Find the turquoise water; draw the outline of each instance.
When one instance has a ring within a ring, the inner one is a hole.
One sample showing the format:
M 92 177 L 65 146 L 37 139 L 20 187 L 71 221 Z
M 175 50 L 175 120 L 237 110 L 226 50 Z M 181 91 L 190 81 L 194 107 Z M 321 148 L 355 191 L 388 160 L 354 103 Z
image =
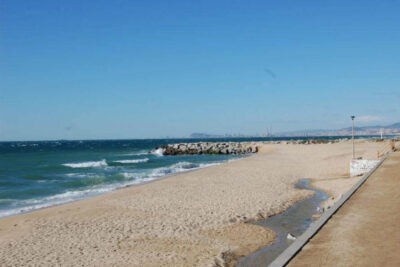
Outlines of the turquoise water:
M 163 156 L 147 153 L 157 146 L 170 143 L 197 142 L 201 140 L 191 139 L 159 140 L 107 140 L 85 141 L 52 141 L 30 142 L 0 142 L 0 217 L 9 216 L 104 193 L 126 186 L 154 180 L 167 175 L 210 166 L 224 162 L 238 157 L 225 155 L 195 155 Z M 300 139 L 298 138 L 237 138 L 233 139 L 214 139 L 201 141 L 250 141 Z M 325 137 L 333 140 L 336 137 Z
M 158 145 L 168 143 L 172 140 L 120 140 L 112 141 L 63 141 L 41 142 L 0 142 L 0 217 L 9 216 L 100 194 L 122 187 L 154 180 L 163 176 L 218 164 L 233 158 L 233 156 L 217 155 L 169 156 L 163 156 L 147 153 Z

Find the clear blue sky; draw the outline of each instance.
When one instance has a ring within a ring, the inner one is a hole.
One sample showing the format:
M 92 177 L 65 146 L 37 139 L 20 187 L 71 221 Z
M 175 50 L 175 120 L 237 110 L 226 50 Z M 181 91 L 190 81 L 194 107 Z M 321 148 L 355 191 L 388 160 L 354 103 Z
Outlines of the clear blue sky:
M 268 126 L 276 132 L 280 131 L 345 127 L 350 124 L 349 115 L 354 114 L 360 118 L 358 124 L 387 124 L 400 121 L 400 1 L 135 1 L 28 1 L 0 0 L 0 140 L 123 138 L 152 138 L 170 136 L 186 136 L 193 132 L 254 134 L 264 132 Z

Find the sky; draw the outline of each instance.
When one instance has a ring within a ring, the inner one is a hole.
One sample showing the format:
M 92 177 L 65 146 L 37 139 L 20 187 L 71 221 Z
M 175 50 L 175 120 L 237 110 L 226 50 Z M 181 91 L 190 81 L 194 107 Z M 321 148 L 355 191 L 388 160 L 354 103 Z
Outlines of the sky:
M 223 1 L 81 1 L 28 1 L 0 0 L 0 140 L 99 139 L 185 137 L 194 132 L 217 134 L 233 133 L 262 134 L 268 128 L 275 132 L 308 129 L 335 129 L 350 126 L 350 115 L 355 115 L 357 125 L 384 125 L 400 121 L 400 1 Z

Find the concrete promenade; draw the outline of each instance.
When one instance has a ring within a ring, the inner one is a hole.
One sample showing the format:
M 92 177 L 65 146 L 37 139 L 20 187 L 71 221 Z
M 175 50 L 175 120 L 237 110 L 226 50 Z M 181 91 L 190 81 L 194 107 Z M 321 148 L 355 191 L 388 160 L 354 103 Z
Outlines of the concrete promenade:
M 400 266 L 400 152 L 393 152 L 384 162 L 337 212 L 297 255 L 287 266 Z

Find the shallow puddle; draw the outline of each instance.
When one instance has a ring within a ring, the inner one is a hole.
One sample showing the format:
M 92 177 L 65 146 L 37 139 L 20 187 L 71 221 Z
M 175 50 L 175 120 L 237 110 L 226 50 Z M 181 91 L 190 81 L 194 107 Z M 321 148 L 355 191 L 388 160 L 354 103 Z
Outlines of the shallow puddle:
M 296 188 L 312 190 L 316 192 L 313 196 L 307 199 L 299 201 L 284 212 L 254 223 L 254 224 L 269 228 L 275 232 L 277 236 L 276 242 L 270 246 L 264 247 L 249 255 L 238 260 L 237 267 L 250 267 L 267 266 L 289 246 L 295 241 L 287 239 L 288 232 L 289 233 L 297 237 L 304 233 L 313 221 L 312 216 L 318 213 L 317 207 L 318 208 L 322 201 L 326 200 L 329 196 L 325 193 L 310 186 L 310 181 L 306 179 L 302 179 L 296 184 Z

